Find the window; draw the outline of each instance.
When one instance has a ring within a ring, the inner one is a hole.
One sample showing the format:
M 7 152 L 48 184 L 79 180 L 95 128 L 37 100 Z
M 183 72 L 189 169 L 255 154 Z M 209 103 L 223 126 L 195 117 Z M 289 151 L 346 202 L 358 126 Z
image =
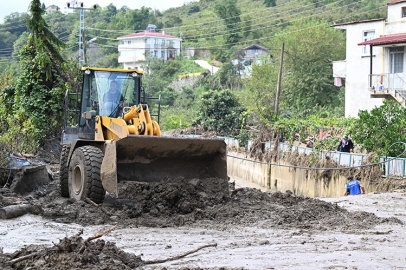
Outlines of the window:
M 162 51 L 161 54 L 161 58 L 164 58 L 165 56 L 165 52 Z
M 157 45 L 158 43 L 158 39 L 154 39 L 154 44 Z
M 402 7 L 402 17 L 406 17 L 406 7 Z
M 162 40 L 162 46 L 165 46 L 165 40 Z
M 132 44 L 131 43 L 130 39 L 128 42 L 128 45 Z
M 148 43 L 148 39 L 146 39 L 144 41 L 146 45 Z
M 251 52 L 251 54 L 256 55 L 254 54 L 258 54 L 258 49 L 252 49 Z
M 154 51 L 154 56 L 157 57 L 158 57 L 158 51 Z
M 364 31 L 363 34 L 363 42 L 364 42 L 374 39 L 375 33 L 374 29 L 373 31 Z M 370 46 L 368 45 L 364 46 L 363 47 L 363 54 L 369 54 L 370 52 Z

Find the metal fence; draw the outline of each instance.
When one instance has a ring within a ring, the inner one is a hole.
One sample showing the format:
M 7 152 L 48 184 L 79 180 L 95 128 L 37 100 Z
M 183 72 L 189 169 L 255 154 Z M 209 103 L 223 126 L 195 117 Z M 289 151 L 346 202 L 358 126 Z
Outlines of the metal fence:
M 321 151 L 319 158 L 324 160 L 327 156 L 341 166 L 352 167 L 362 165 L 364 164 L 364 159 L 366 159 L 368 155 L 367 154 L 351 153 L 339 152 L 325 151 Z M 384 163 L 379 167 L 385 172 L 385 176 L 392 175 L 390 176 L 405 177 L 406 171 L 406 158 L 398 158 Z M 290 149 L 288 143 L 279 143 L 279 150 L 282 153 L 289 151 L 293 152 L 297 150 L 299 154 L 304 153 L 308 156 L 314 149 L 302 146 L 292 145 Z M 238 140 L 232 138 L 224 137 L 220 137 L 225 139 L 226 144 L 229 146 L 233 146 L 238 147 Z M 272 151 L 274 146 L 272 141 L 264 142 L 264 148 L 268 151 Z M 379 159 L 379 163 L 385 161 L 385 157 L 381 156 Z M 252 145 L 252 141 L 248 141 L 248 150 Z M 387 159 L 392 159 L 392 157 L 388 157 Z

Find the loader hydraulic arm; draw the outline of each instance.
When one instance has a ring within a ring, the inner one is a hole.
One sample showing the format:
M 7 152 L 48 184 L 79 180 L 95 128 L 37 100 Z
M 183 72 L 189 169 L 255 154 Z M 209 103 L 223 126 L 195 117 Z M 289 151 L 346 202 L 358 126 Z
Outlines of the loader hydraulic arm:
M 114 139 L 116 140 L 127 137 L 129 135 L 143 135 L 160 136 L 161 134 L 160 127 L 156 121 L 152 120 L 148 109 L 148 105 L 144 104 L 140 104 L 140 105 L 127 108 L 127 110 L 124 115 L 124 118 L 118 117 L 119 118 L 114 118 L 103 116 L 96 116 L 95 135 L 96 140 L 110 140 Z

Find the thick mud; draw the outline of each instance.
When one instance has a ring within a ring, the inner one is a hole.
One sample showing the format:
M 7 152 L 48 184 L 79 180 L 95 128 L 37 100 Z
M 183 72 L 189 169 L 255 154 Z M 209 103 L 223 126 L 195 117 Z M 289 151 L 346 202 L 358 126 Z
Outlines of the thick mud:
M 289 191 L 285 193 L 271 191 L 265 192 L 251 188 L 235 188 L 226 180 L 214 178 L 204 179 L 164 179 L 158 183 L 147 183 L 129 182 L 121 183 L 119 188 L 122 199 L 115 199 L 107 194 L 103 205 L 96 206 L 88 202 L 74 200 L 60 197 L 57 179 L 24 196 L 17 194 L 5 187 L 0 190 L 0 207 L 19 204 L 30 204 L 30 213 L 47 219 L 51 222 L 70 224 L 79 224 L 83 226 L 100 225 L 110 227 L 118 223 L 121 228 L 153 227 L 158 228 L 175 228 L 191 226 L 213 230 L 229 227 L 238 227 L 245 228 L 254 227 L 258 229 L 293 230 L 305 231 L 309 233 L 332 232 L 349 234 L 373 228 L 378 225 L 401 225 L 402 221 L 394 217 L 379 217 L 375 214 L 361 211 L 351 212 L 334 203 L 327 202 L 318 199 L 295 196 Z M 145 262 L 140 257 L 116 247 L 115 243 L 99 239 L 86 242 L 78 235 L 63 238 L 58 244 L 50 246 L 29 246 L 10 254 L 0 254 L 0 268 L 5 269 L 133 269 L 143 266 Z M 26 258 L 20 261 L 12 263 L 16 258 Z
M 229 191 L 229 183 L 225 180 L 213 178 L 205 179 L 188 179 L 179 178 L 174 180 L 166 179 L 158 183 L 149 183 L 127 182 L 120 186 L 120 193 L 128 199 L 115 199 L 107 195 L 104 203 L 98 207 L 83 201 L 77 201 L 60 197 L 57 185 L 55 181 L 22 198 L 17 195 L 1 191 L 7 199 L 0 200 L 0 207 L 8 205 L 16 201 L 31 205 L 31 213 L 62 223 L 75 223 L 83 225 L 97 225 L 115 222 L 125 225 L 133 225 L 153 227 L 173 227 L 198 223 L 228 224 L 249 225 L 255 223 L 260 223 L 269 226 L 281 228 L 298 228 L 316 230 L 329 230 L 350 231 L 369 228 L 382 223 L 394 224 L 402 222 L 395 218 L 381 218 L 366 212 L 350 212 L 334 204 L 317 199 L 291 195 L 289 191 L 285 193 L 271 191 L 265 192 L 250 188 L 241 188 Z

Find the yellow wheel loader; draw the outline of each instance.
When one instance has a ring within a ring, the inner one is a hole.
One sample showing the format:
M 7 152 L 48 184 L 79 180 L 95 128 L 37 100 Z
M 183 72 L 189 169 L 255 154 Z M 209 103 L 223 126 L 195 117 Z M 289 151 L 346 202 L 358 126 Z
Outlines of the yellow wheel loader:
M 83 200 L 88 198 L 97 203 L 103 202 L 106 191 L 113 197 L 119 197 L 118 182 L 125 181 L 151 182 L 171 178 L 181 177 L 190 178 L 204 178 L 211 177 L 227 179 L 226 154 L 226 145 L 223 139 L 212 138 L 162 137 L 159 125 L 160 103 L 160 98 L 147 97 L 141 82 L 143 72 L 136 70 L 107 69 L 83 67 L 83 81 L 74 94 L 67 91 L 65 99 L 65 111 L 64 128 L 62 136 L 62 150 L 60 160 L 60 188 L 62 196 Z M 147 103 L 148 99 L 158 99 L 158 114 L 150 114 Z M 157 116 L 157 121 L 153 120 L 152 116 Z

